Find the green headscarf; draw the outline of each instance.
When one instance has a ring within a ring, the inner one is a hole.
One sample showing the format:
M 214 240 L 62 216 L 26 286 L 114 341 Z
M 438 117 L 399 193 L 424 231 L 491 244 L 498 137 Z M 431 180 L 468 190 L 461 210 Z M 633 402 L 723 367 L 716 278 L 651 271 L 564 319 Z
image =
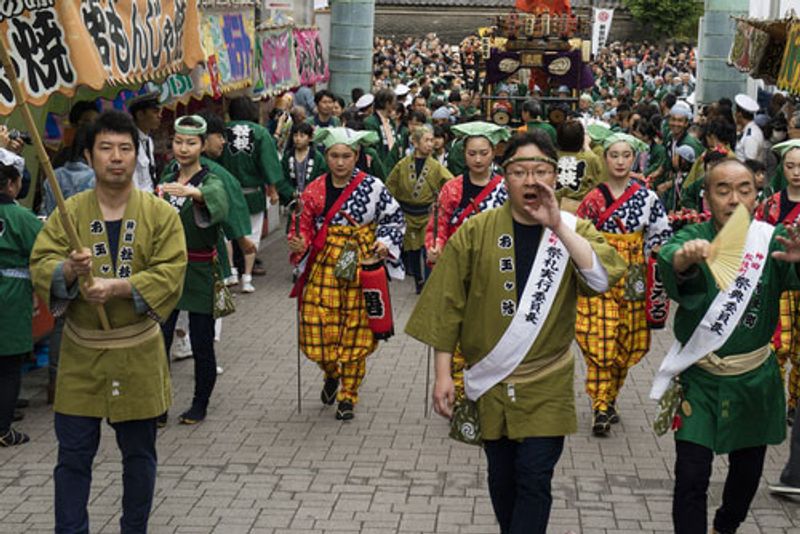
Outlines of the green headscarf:
M 609 127 L 599 123 L 593 123 L 587 126 L 586 130 L 591 140 L 596 143 L 602 143 L 608 137 L 613 134 L 612 130 Z
M 795 148 L 800 148 L 800 139 L 792 139 L 779 143 L 773 146 L 772 149 L 774 151 L 783 159 L 789 151 Z
M 326 153 L 333 145 L 341 144 L 345 145 L 354 150 L 357 150 L 359 146 L 365 146 L 377 143 L 379 139 L 377 133 L 373 131 L 357 131 L 343 127 L 329 127 L 325 128 L 318 128 L 315 132 L 313 138 L 314 143 L 323 145 Z
M 455 125 L 451 127 L 451 131 L 457 136 L 466 138 L 475 137 L 485 137 L 494 146 L 503 141 L 508 140 L 511 136 L 511 132 L 505 127 L 482 121 L 475 121 L 467 123 Z
M 608 150 L 609 147 L 618 142 L 626 142 L 636 153 L 640 153 L 649 149 L 648 145 L 634 136 L 625 133 L 617 132 L 610 135 L 603 140 L 603 144 L 604 150 Z

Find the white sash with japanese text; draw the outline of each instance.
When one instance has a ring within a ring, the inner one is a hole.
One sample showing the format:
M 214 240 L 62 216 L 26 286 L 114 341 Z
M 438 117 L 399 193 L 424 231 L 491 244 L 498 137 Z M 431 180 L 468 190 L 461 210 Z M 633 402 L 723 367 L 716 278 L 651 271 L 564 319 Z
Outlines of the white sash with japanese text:
M 546 229 L 542 235 L 530 273 L 512 321 L 498 342 L 489 353 L 476 364 L 464 371 L 465 393 L 469 399 L 476 400 L 487 391 L 510 375 L 523 360 L 535 342 L 548 316 L 564 275 L 568 267 L 570 256 L 565 246 L 550 229 Z M 561 218 L 570 229 L 574 230 L 577 220 L 573 215 L 562 211 Z
M 665 357 L 655 378 L 650 394 L 651 399 L 659 400 L 664 394 L 673 378 L 707 355 L 723 346 L 740 322 L 755 290 L 768 258 L 769 247 L 775 227 L 760 221 L 753 221 L 750 225 L 744 249 L 742 263 L 737 277 L 726 292 L 719 292 L 690 338 L 683 346 L 676 340 Z

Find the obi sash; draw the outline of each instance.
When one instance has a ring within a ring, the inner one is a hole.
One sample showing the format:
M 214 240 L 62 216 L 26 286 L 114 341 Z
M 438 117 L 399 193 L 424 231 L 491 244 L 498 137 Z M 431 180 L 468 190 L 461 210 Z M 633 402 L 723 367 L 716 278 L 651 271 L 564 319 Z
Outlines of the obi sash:
M 515 314 L 510 324 L 497 343 L 485 357 L 464 372 L 465 392 L 469 399 L 476 400 L 490 389 L 510 376 L 521 363 L 534 344 L 546 321 L 564 275 L 567 270 L 570 257 L 566 247 L 550 229 L 546 229 L 542 235 L 534 262 Z M 561 212 L 562 219 L 569 228 L 574 230 L 577 220 L 572 214 Z
M 188 261 L 195 263 L 205 263 L 212 262 L 216 259 L 217 255 L 216 249 L 209 250 L 187 250 Z
M 150 319 L 146 319 L 134 324 L 109 330 L 102 330 L 86 329 L 75 325 L 73 321 L 66 319 L 63 334 L 76 344 L 85 348 L 101 350 L 122 349 L 133 348 L 161 335 L 161 330 L 156 322 Z
M 737 277 L 727 291 L 719 292 L 688 341 L 683 345 L 676 339 L 657 372 L 650 394 L 651 399 L 659 400 L 668 388 L 672 378 L 723 346 L 738 325 L 751 299 L 768 258 L 770 241 L 775 228 L 769 224 L 761 221 L 751 221 L 744 249 L 743 262 Z
M 717 376 L 736 376 L 747 373 L 760 367 L 764 364 L 772 353 L 770 345 L 766 345 L 748 353 L 734 355 L 730 355 L 724 358 L 720 358 L 716 354 L 711 353 L 698 361 L 696 365 L 706 371 Z

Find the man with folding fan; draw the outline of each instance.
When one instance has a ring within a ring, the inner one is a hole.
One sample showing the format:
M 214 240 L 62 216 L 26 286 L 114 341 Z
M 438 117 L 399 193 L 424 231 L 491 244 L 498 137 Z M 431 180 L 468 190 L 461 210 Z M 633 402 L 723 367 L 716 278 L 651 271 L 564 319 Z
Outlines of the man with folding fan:
M 687 226 L 676 234 L 659 252 L 659 265 L 666 291 L 679 304 L 674 323 L 675 341 L 656 376 L 650 397 L 661 400 L 655 431 L 664 433 L 672 422 L 676 440 L 675 485 L 672 516 L 676 533 L 707 532 L 707 492 L 714 454 L 729 454 L 729 467 L 721 505 L 714 518 L 714 532 L 721 534 L 733 533 L 744 520 L 760 480 L 767 445 L 780 444 L 785 438 L 785 399 L 777 361 L 769 345 L 779 317 L 779 298 L 782 291 L 800 286 L 795 263 L 800 262 L 800 236 L 795 230 L 751 220 L 757 193 L 753 172 L 740 161 L 725 159 L 708 169 L 705 179 L 705 197 L 713 218 L 709 222 Z

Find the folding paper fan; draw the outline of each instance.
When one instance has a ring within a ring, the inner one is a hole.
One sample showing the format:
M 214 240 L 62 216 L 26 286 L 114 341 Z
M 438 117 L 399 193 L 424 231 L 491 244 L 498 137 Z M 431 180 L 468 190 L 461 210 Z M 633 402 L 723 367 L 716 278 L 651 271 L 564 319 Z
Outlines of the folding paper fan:
M 748 210 L 740 203 L 727 222 L 718 233 L 711 244 L 709 254 L 706 262 L 713 277 L 720 290 L 725 291 L 736 278 L 740 268 L 746 239 L 750 223 L 750 215 Z

